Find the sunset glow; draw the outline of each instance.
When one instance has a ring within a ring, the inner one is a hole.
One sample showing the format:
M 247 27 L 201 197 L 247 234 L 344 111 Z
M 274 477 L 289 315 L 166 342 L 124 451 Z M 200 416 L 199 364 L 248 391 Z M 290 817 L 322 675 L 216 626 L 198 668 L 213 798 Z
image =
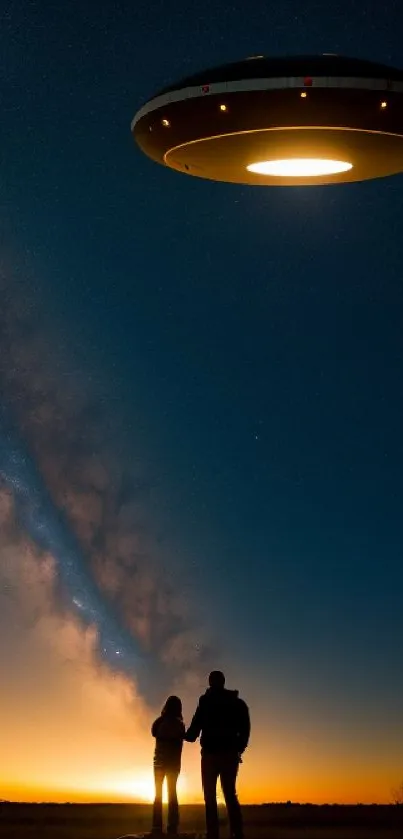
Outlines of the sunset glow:
M 41 730 L 40 737 L 28 722 L 20 725 L 18 737 L 12 727 L 13 712 L 9 707 L 3 732 L 3 745 L 11 760 L 0 769 L 0 783 L 4 799 L 29 801 L 124 802 L 151 803 L 154 794 L 152 764 L 153 745 L 147 726 L 152 717 L 143 712 L 137 721 L 131 714 L 120 689 L 105 694 L 105 685 L 94 683 L 94 690 L 88 709 L 79 717 L 76 711 L 67 712 L 67 703 L 53 709 L 48 706 L 37 720 Z M 317 744 L 312 748 L 298 740 L 298 722 L 287 732 L 285 722 L 278 721 L 276 733 L 267 731 L 256 721 L 254 737 L 240 770 L 239 791 L 243 803 L 292 800 L 301 802 L 384 803 L 390 801 L 390 792 L 400 771 L 400 755 L 391 742 L 379 753 L 377 763 L 369 761 L 370 744 L 352 740 L 350 748 L 337 746 L 330 732 L 324 737 L 317 728 Z M 201 803 L 200 752 L 197 744 L 185 744 L 181 774 L 178 785 L 179 798 L 182 803 Z M 329 750 L 334 754 L 330 765 L 328 759 Z
M 112 782 L 107 786 L 111 794 L 120 798 L 121 797 L 125 800 L 132 800 L 137 802 L 152 803 L 154 799 L 154 785 L 153 772 L 150 770 L 146 772 L 134 773 L 132 778 L 123 779 L 119 781 Z M 186 793 L 186 776 L 182 773 L 178 780 L 177 788 L 179 797 L 184 801 L 188 800 Z M 167 790 L 165 781 L 163 789 L 163 802 L 167 804 Z

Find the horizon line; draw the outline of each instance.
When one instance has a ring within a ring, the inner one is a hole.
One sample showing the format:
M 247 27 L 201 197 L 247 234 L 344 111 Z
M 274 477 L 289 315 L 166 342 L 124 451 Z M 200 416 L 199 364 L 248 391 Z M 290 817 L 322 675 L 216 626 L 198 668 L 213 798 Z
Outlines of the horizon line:
M 0 805 L 41 806 L 75 806 L 79 807 L 83 806 L 88 807 L 110 806 L 119 807 L 152 807 L 152 802 L 140 801 L 68 801 L 70 800 L 60 801 L 51 800 L 29 801 L 4 799 L 0 799 Z M 259 807 L 359 807 L 403 807 L 400 802 L 370 802 L 364 803 L 358 801 L 354 803 L 332 802 L 317 803 L 306 801 L 304 802 L 288 800 L 286 801 L 264 801 L 257 803 L 246 803 L 242 805 L 244 808 Z M 200 801 L 181 803 L 181 809 L 189 807 L 200 807 L 204 808 L 204 803 Z M 218 806 L 225 809 L 225 804 L 219 801 Z M 165 802 L 163 807 L 168 807 Z

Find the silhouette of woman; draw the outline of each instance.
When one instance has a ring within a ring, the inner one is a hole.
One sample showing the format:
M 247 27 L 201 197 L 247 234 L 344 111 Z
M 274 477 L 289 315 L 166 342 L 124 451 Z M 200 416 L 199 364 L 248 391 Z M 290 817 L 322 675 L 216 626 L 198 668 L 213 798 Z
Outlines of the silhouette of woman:
M 167 778 L 168 808 L 167 833 L 173 835 L 178 834 L 179 825 L 179 810 L 176 786 L 181 767 L 181 759 L 185 729 L 182 714 L 182 701 L 176 696 L 169 696 L 159 716 L 154 722 L 151 730 L 152 736 L 156 738 L 154 757 L 155 798 L 153 808 L 152 833 L 162 833 L 162 794 L 164 778 Z

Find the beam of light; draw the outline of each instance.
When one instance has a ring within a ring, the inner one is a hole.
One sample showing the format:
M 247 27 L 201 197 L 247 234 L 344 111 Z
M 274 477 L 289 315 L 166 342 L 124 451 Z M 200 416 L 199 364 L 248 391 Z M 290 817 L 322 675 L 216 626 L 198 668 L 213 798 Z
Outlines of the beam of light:
M 81 548 L 71 530 L 66 516 L 54 503 L 42 477 L 35 464 L 16 434 L 10 427 L 4 408 L 0 408 L 0 478 L 13 494 L 18 521 L 39 549 L 50 553 L 56 561 L 58 577 L 69 606 L 86 626 L 95 626 L 97 634 L 98 653 L 100 660 L 113 670 L 121 673 L 136 681 L 141 677 L 152 680 L 152 669 L 143 656 L 135 639 L 128 631 L 122 628 L 110 605 L 105 600 L 87 568 Z
M 317 158 L 292 158 L 288 159 L 282 159 L 262 161 L 251 164 L 246 167 L 248 171 L 257 174 L 270 176 L 287 177 L 317 177 L 334 174 L 338 174 L 351 170 L 353 165 L 350 162 Z

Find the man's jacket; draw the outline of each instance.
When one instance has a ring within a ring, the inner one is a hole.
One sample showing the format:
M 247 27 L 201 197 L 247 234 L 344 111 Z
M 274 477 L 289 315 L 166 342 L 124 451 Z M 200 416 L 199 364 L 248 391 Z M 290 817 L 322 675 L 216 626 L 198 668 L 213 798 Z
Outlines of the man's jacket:
M 250 720 L 248 706 L 238 695 L 238 691 L 230 690 L 223 688 L 209 688 L 200 698 L 195 714 L 185 736 L 186 741 L 193 742 L 201 735 L 200 741 L 203 753 L 212 753 L 234 751 L 241 755 L 247 747 L 250 735 Z

